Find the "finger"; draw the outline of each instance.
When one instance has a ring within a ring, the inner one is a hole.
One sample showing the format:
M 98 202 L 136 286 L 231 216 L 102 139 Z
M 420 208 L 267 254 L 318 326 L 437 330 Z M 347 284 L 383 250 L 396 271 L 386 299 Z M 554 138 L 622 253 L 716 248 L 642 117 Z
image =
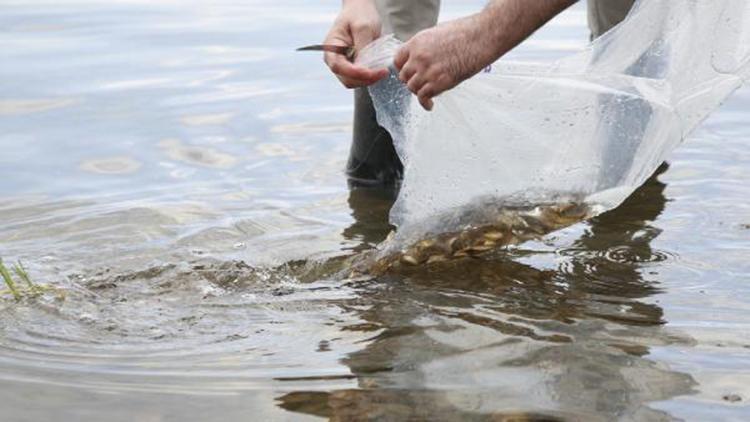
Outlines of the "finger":
M 405 64 L 407 65 L 404 65 L 399 74 L 399 80 L 404 83 L 407 84 L 417 72 L 416 67 L 414 66 L 409 63 Z
M 409 57 L 409 53 L 408 44 L 400 48 L 396 55 L 394 59 L 394 65 L 400 72 L 404 66 L 408 61 Z
M 368 79 L 354 79 L 343 77 L 337 75 L 337 77 L 345 87 L 350 89 L 355 88 L 366 87 L 374 84 L 378 82 L 378 80 Z
M 355 88 L 366 87 L 371 85 L 377 82 L 377 80 L 368 79 L 362 80 L 364 79 L 354 79 L 342 77 L 337 75 L 337 77 L 345 87 L 350 89 Z
M 410 91 L 416 95 L 418 95 L 426 82 L 422 76 L 422 75 L 417 73 L 408 81 L 407 86 Z
M 332 53 L 326 53 L 326 62 L 333 73 L 343 80 L 359 81 L 359 86 L 372 84 L 382 79 L 388 75 L 388 69 L 370 69 L 355 65 L 346 60 L 343 56 Z
M 427 111 L 432 111 L 434 104 L 433 99 L 429 98 L 418 97 L 419 101 L 423 108 Z
M 338 75 L 337 76 L 342 82 L 346 86 L 349 88 L 356 87 L 362 87 L 372 85 L 383 79 L 389 75 L 389 71 L 386 69 L 381 69 L 376 71 L 375 71 L 374 75 L 362 78 L 351 78 Z
M 432 84 L 428 83 L 423 86 L 420 90 L 417 95 L 420 103 L 425 110 L 430 111 L 433 109 L 434 105 L 433 99 L 438 93 Z
M 367 81 L 358 80 L 346 78 L 338 76 L 337 77 L 343 86 L 349 89 L 361 88 L 364 87 L 368 86 L 368 85 Z

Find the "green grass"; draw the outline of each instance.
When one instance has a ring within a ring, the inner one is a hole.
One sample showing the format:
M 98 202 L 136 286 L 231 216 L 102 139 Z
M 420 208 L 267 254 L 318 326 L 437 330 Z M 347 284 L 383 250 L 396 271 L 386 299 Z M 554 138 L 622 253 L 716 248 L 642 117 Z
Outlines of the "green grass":
M 41 294 L 48 290 L 52 290 L 52 287 L 42 286 L 34 283 L 23 265 L 20 261 L 12 265 L 9 270 L 0 258 L 0 275 L 7 286 L 7 290 L 0 290 L 0 297 L 9 294 L 16 300 L 19 300 L 26 296 L 36 296 Z M 16 280 L 14 280 L 13 274 L 15 274 Z
M 9 271 L 2 261 L 0 259 L 0 274 L 2 277 L 8 288 L 8 290 L 13 296 L 16 300 L 20 300 L 22 295 L 21 294 Z

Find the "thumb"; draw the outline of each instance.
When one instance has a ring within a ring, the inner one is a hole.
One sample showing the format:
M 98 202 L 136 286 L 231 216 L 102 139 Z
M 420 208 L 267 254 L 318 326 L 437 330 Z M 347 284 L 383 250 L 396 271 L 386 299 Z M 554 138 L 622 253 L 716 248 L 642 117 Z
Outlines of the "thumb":
M 409 54 L 408 43 L 398 50 L 394 59 L 394 65 L 399 72 L 407 62 L 409 58 Z

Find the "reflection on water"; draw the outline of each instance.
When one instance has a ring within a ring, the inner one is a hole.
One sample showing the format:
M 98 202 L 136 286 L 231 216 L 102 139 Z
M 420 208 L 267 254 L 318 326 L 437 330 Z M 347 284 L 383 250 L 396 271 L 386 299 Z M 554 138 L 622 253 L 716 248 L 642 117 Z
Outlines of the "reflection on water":
M 85 1 L 5 1 L 0 16 L 0 167 L 0 258 L 23 261 L 37 282 L 55 286 L 65 295 L 0 301 L 0 420 L 47 420 L 114 421 L 213 420 L 333 419 L 492 420 L 591 420 L 747 419 L 750 396 L 750 283 L 750 206 L 747 202 L 748 91 L 741 92 L 679 150 L 673 162 L 616 211 L 491 255 L 375 278 L 346 278 L 354 258 L 372 250 L 392 229 L 387 218 L 394 192 L 347 188 L 343 173 L 350 138 L 351 98 L 326 71 L 316 55 L 295 55 L 292 48 L 320 40 L 339 5 L 301 0 L 237 1 Z M 585 11 L 580 5 L 537 35 L 516 57 L 550 60 L 586 42 Z M 482 8 L 484 1 L 444 2 L 448 17 Z
M 4 100 L 0 100 L 0 115 L 4 115 L 25 114 L 42 112 L 68 106 L 73 105 L 76 101 L 72 99 L 48 99 L 26 100 Z
M 163 149 L 166 155 L 173 160 L 201 166 L 220 168 L 225 168 L 235 166 L 237 159 L 232 156 L 210 148 L 183 145 L 181 141 L 174 139 L 165 139 L 158 143 L 159 147 Z
M 116 174 L 131 173 L 137 171 L 141 166 L 142 164 L 128 157 L 109 157 L 111 158 L 93 159 L 81 163 L 80 167 L 82 170 L 94 173 L 109 174 Z
M 353 223 L 342 232 L 344 237 L 358 243 L 361 247 L 354 249 L 358 252 L 371 249 L 383 242 L 394 227 L 390 225 L 388 216 L 391 208 L 396 198 L 396 193 L 392 189 L 388 189 L 351 187 L 348 200 L 348 204 L 352 211 Z

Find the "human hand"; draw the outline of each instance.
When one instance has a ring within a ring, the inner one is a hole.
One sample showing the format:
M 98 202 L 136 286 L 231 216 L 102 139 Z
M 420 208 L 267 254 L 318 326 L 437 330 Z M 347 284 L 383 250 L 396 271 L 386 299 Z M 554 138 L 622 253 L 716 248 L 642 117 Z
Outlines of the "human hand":
M 419 33 L 401 48 L 396 57 L 394 64 L 400 72 L 399 77 L 419 99 L 422 106 L 429 111 L 433 106 L 433 98 L 450 89 L 484 69 L 520 43 L 550 19 L 576 2 L 576 0 L 491 0 L 488 5 L 481 13 L 446 23 Z
M 488 38 L 482 34 L 482 24 L 480 14 L 445 23 L 421 32 L 416 35 L 400 49 L 396 56 L 394 63 L 399 72 L 399 79 L 407 85 L 410 91 L 417 95 L 421 105 L 428 111 L 433 109 L 433 98 L 450 89 L 477 73 L 493 62 L 497 57 L 496 49 Z
M 372 0 L 345 0 L 341 11 L 328 34 L 324 43 L 349 47 L 353 46 L 358 51 L 379 37 L 381 33 L 381 24 L 379 15 Z M 324 58 L 326 64 L 346 88 L 356 88 L 370 85 L 386 77 L 389 73 L 387 69 L 372 70 L 361 66 L 357 66 L 350 62 L 342 55 L 326 52 Z

